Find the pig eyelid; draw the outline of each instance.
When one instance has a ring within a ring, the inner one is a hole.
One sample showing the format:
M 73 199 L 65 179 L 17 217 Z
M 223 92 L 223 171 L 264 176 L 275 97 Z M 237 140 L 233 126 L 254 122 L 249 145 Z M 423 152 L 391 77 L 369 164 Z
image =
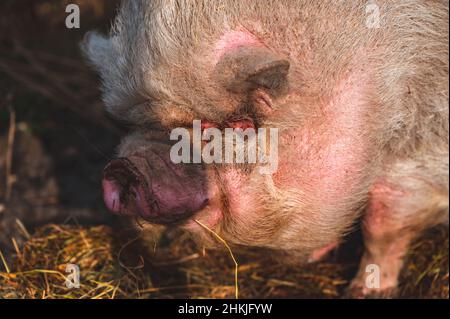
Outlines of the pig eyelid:
M 264 88 L 259 88 L 252 91 L 250 96 L 253 103 L 260 105 L 264 105 L 265 107 L 269 109 L 273 109 L 273 102 L 272 97 L 268 89 Z

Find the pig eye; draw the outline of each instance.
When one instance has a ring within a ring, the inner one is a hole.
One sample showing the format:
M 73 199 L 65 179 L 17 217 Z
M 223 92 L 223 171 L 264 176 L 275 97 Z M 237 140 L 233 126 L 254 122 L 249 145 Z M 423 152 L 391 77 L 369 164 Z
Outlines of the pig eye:
M 257 89 L 253 91 L 252 91 L 250 95 L 251 102 L 253 106 L 264 113 L 269 112 L 273 109 L 273 102 L 272 97 L 268 91 L 263 89 Z

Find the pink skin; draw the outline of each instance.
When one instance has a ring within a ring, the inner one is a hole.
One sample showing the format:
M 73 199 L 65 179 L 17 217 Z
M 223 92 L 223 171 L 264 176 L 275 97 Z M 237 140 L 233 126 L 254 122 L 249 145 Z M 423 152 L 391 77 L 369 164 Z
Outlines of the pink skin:
M 308 262 L 315 262 L 319 261 L 323 258 L 330 252 L 336 248 L 339 244 L 338 242 L 333 242 L 319 249 L 314 251 L 310 256 L 308 260 Z
M 104 179 L 102 182 L 104 202 L 106 206 L 111 212 L 118 213 L 120 212 L 120 186 L 118 185 L 113 181 L 108 180 Z
M 397 207 L 397 203 L 411 194 L 384 181 L 378 181 L 372 188 L 370 192 L 370 202 L 367 208 L 367 212 L 364 217 L 363 228 L 364 239 L 366 250 L 361 261 L 360 270 L 351 285 L 356 297 L 363 297 L 366 295 L 383 293 L 387 295 L 397 287 L 399 272 L 403 265 L 403 259 L 413 235 L 411 231 L 405 231 L 403 227 L 408 225 L 401 220 L 396 220 L 394 211 Z M 370 288 L 366 287 L 365 282 L 368 274 L 365 270 L 368 264 L 375 264 L 379 266 L 380 272 L 380 288 Z
M 249 32 L 242 28 L 240 28 L 237 30 L 226 32 L 216 44 L 214 50 L 214 61 L 213 65 L 216 65 L 217 63 L 223 55 L 242 46 L 256 46 L 261 47 L 266 46 L 258 38 Z
M 303 214 L 307 213 L 310 219 L 321 219 L 324 211 L 339 211 L 339 205 L 345 206 L 344 199 L 353 198 L 353 194 L 358 192 L 366 176 L 360 169 L 368 166 L 370 159 L 370 143 L 366 140 L 364 134 L 367 123 L 368 110 L 363 104 L 368 81 L 362 72 L 349 74 L 342 81 L 328 101 L 324 101 L 320 106 L 320 116 L 313 117 L 304 125 L 295 129 L 280 131 L 279 170 L 272 176 L 276 186 L 282 189 L 297 189 L 302 191 L 308 199 L 309 206 L 305 206 Z M 228 170 L 222 174 L 223 181 L 226 185 L 230 208 L 235 218 L 244 220 L 257 218 L 254 208 L 259 199 L 253 197 L 253 193 L 248 187 L 248 177 L 244 176 L 233 170 Z M 252 34 L 239 30 L 226 33 L 216 45 L 215 56 L 217 60 L 226 53 L 241 46 L 248 45 L 263 46 Z M 220 207 L 214 206 L 215 201 L 209 204 L 202 216 L 210 216 L 207 221 L 212 228 L 220 219 Z M 312 254 L 310 259 L 317 259 L 336 246 L 335 239 Z M 295 99 L 297 95 L 293 91 L 286 99 Z M 275 110 L 271 115 L 275 119 L 278 115 Z M 333 223 L 333 217 L 328 215 L 329 223 Z M 192 223 L 187 228 L 196 227 Z M 216 196 L 213 192 L 210 196 Z
M 206 220 L 202 221 L 212 228 L 217 225 L 222 217 L 220 194 L 219 190 L 215 181 L 209 183 L 209 204 L 200 213 L 202 216 L 206 211 Z M 229 173 L 224 175 L 226 185 L 231 185 L 235 184 L 238 188 L 240 183 L 245 181 L 246 176 L 241 174 L 234 170 L 230 170 Z M 249 120 L 241 120 L 237 121 L 230 121 L 225 124 L 227 128 L 240 129 L 244 130 L 250 128 L 254 128 L 254 123 Z M 219 126 L 217 123 L 209 122 L 203 119 L 201 125 L 202 130 L 210 128 L 218 128 Z M 188 229 L 195 229 L 199 226 L 192 220 L 187 223 L 185 227 Z M 241 200 L 245 200 L 245 198 L 233 196 L 229 198 L 232 200 L 236 199 Z M 248 209 L 251 210 L 250 206 Z
M 255 128 L 254 123 L 250 120 L 241 120 L 239 121 L 232 121 L 234 122 L 227 123 L 226 127 L 236 129 L 241 129 L 244 131 L 247 129 L 253 129 Z
M 363 100 L 365 95 L 364 89 L 366 81 L 365 77 L 359 74 L 350 74 L 342 83 L 334 97 L 322 107 L 322 114 L 325 118 L 320 117 L 311 121 L 308 126 L 284 133 L 280 136 L 281 140 L 280 145 L 285 145 L 286 153 L 280 156 L 280 165 L 274 181 L 281 186 L 290 186 L 301 189 L 316 190 L 315 193 L 327 194 L 326 198 L 320 197 L 331 204 L 341 197 L 351 193 L 358 181 L 354 179 L 355 172 L 369 160 L 361 155 L 368 154 L 367 144 L 363 137 L 365 123 L 364 108 L 357 103 Z M 225 33 L 216 46 L 216 52 L 218 57 L 240 46 L 247 45 L 263 45 L 250 33 L 239 30 Z M 301 168 L 293 169 L 292 163 L 300 166 L 305 163 L 309 163 L 307 170 Z M 237 195 L 241 186 L 238 182 L 234 180 Z M 351 155 L 348 150 L 352 150 Z
M 389 224 L 392 222 L 391 217 L 393 215 L 389 208 L 389 204 L 396 201 L 397 198 L 401 198 L 405 196 L 405 192 L 394 188 L 385 182 L 377 182 L 372 188 L 370 192 L 370 201 L 365 214 L 365 231 L 372 237 L 384 238 L 386 230 L 390 229 Z
M 338 202 L 342 198 L 352 194 L 359 182 L 355 177 L 360 169 L 369 162 L 369 158 L 365 154 L 369 154 L 368 144 L 364 139 L 363 134 L 366 123 L 364 111 L 366 109 L 357 103 L 364 99 L 364 86 L 365 78 L 357 74 L 352 74 L 342 82 L 337 94 L 326 104 L 322 108 L 322 113 L 320 117 L 311 119 L 308 125 L 282 135 L 280 144 L 286 147 L 286 154 L 280 155 L 280 165 L 275 177 L 275 182 L 280 185 L 309 190 L 325 204 L 332 204 Z M 293 169 L 292 164 L 300 165 L 297 169 Z
M 198 165 L 177 165 L 171 162 L 168 152 L 170 145 L 160 143 L 144 149 L 136 150 L 134 155 L 114 159 L 105 167 L 103 180 L 104 202 L 109 209 L 116 213 L 129 215 L 134 214 L 150 222 L 158 224 L 171 224 L 180 222 L 193 213 L 204 208 L 208 201 L 205 173 L 202 167 Z
M 104 202 L 107 208 L 112 212 L 118 214 L 125 214 L 129 215 L 133 215 L 134 212 L 130 212 L 127 214 L 127 210 L 120 204 L 120 195 L 121 189 L 119 185 L 114 181 L 105 179 L 102 181 Z M 139 211 L 144 212 L 148 214 L 150 210 L 147 206 L 144 200 L 142 200 L 142 194 L 144 194 L 144 190 L 140 188 L 133 187 L 134 192 L 136 195 L 136 199 L 135 203 L 136 207 Z

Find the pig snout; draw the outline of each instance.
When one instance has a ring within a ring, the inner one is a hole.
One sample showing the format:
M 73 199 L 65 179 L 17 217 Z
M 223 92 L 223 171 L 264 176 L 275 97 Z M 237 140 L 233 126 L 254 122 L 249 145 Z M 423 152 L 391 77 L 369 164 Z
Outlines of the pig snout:
M 150 150 L 126 157 L 114 159 L 108 163 L 103 172 L 103 193 L 104 201 L 108 209 L 114 213 L 132 216 L 138 216 L 149 222 L 157 224 L 172 224 L 182 222 L 207 205 L 208 197 L 205 173 L 202 166 L 198 164 L 174 164 L 169 157 Z

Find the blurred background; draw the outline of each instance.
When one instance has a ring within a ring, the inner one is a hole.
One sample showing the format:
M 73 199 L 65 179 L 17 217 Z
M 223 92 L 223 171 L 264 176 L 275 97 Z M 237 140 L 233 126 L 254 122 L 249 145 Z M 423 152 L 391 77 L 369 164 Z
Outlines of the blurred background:
M 74 219 L 81 222 L 88 217 L 91 222 L 104 222 L 107 215 L 103 207 L 100 190 L 100 179 L 101 169 L 112 154 L 120 134 L 120 129 L 106 117 L 99 97 L 98 80 L 84 63 L 78 46 L 86 31 L 94 28 L 106 32 L 115 13 L 118 1 L 106 0 L 53 1 L 37 0 L 3 0 L 0 5 L 0 146 L 0 198 L 9 203 L 1 208 L 15 218 L 19 218 L 26 225 Z M 65 28 L 66 6 L 70 3 L 78 3 L 81 13 L 81 29 L 69 29 Z M 15 131 L 14 137 L 7 135 L 11 129 Z
M 169 230 L 149 249 L 143 249 L 138 242 L 133 249 L 119 237 L 114 220 L 104 209 L 101 191 L 101 172 L 126 129 L 111 121 L 105 113 L 100 98 L 99 79 L 85 64 L 79 50 L 79 44 L 87 30 L 96 29 L 106 33 L 117 10 L 118 0 L 1 0 L 0 5 L 0 298 L 170 298 L 179 297 L 202 298 L 231 298 L 235 297 L 234 264 L 225 251 L 211 251 L 196 246 L 187 234 Z M 244 249 L 235 253 L 239 262 L 239 289 L 241 298 L 340 298 L 357 268 L 362 249 L 361 241 L 357 232 L 347 238 L 341 248 L 317 264 L 300 267 L 282 265 L 255 250 Z M 448 229 L 438 227 L 426 234 L 414 244 L 401 277 L 400 296 L 410 298 L 448 298 Z M 68 290 L 61 281 L 66 263 L 77 263 L 80 267 L 83 281 L 80 289 Z M 81 12 L 81 29 L 66 29 L 66 6 L 70 3 L 78 4 Z

